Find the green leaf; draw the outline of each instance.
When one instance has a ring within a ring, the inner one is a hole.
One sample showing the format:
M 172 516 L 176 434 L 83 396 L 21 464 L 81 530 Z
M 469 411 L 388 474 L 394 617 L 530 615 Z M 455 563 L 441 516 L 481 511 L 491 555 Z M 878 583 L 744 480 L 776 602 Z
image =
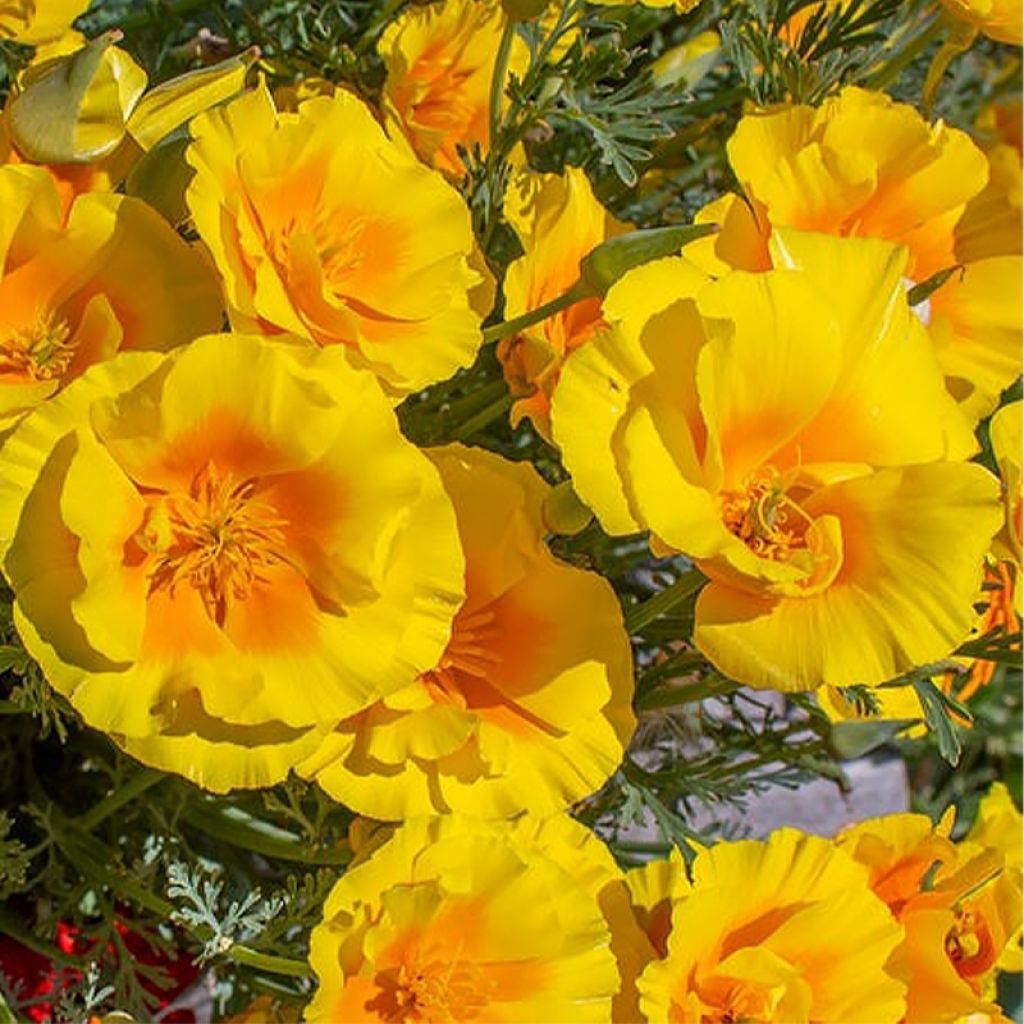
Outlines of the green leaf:
M 954 767 L 959 763 L 962 747 L 962 743 L 958 726 L 951 720 L 950 711 L 956 712 L 969 720 L 971 716 L 969 711 L 961 704 L 942 692 L 930 678 L 917 678 L 912 681 L 919 698 L 929 730 L 935 737 L 940 756 Z
M 890 741 L 904 729 L 914 724 L 914 720 L 902 719 L 873 721 L 847 721 L 834 723 L 831 730 L 831 746 L 836 755 L 843 760 L 849 760 L 861 757 Z
M 631 269 L 657 259 L 678 254 L 685 245 L 700 238 L 718 232 L 718 226 L 714 224 L 704 224 L 659 228 L 630 232 L 605 241 L 593 249 L 581 262 L 581 280 L 592 295 L 604 296 L 612 285 Z

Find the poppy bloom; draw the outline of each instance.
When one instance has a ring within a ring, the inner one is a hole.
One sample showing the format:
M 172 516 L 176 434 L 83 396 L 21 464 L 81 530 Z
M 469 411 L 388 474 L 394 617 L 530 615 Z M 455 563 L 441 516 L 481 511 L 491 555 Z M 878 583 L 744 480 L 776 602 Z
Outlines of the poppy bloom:
M 469 213 L 459 194 L 438 174 L 420 164 L 405 146 L 391 142 L 364 103 L 344 91 L 303 101 L 294 113 L 278 113 L 266 88 L 262 87 L 194 120 L 187 158 L 196 171 L 186 196 L 198 230 L 211 251 L 223 281 L 229 314 L 235 329 L 297 335 L 321 346 L 338 345 L 354 366 L 374 373 L 391 393 L 400 396 L 447 377 L 472 361 L 481 340 L 480 316 L 470 305 L 469 292 L 481 278 L 467 263 L 475 248 Z
M 486 154 L 490 145 L 489 107 L 491 85 L 505 18 L 498 0 L 446 0 L 423 5 L 412 5 L 399 15 L 382 34 L 378 48 L 387 70 L 382 102 L 396 133 L 405 137 L 421 160 L 452 178 L 461 177 L 464 171 L 460 148 L 470 153 L 476 145 Z M 509 72 L 522 77 L 529 60 L 526 44 L 517 37 L 513 39 L 509 59 Z
M 65 224 L 57 187 L 43 167 L 5 166 L 0 167 L 0 203 L 6 218 L 0 233 L 0 425 L 8 425 L 44 400 L 52 397 L 94 364 L 125 350 L 167 350 L 220 327 L 222 309 L 217 281 L 201 257 L 147 205 L 130 197 L 101 194 L 82 195 L 75 201 Z
M 586 829 L 565 818 L 539 824 L 529 818 L 520 824 L 480 822 L 449 815 L 407 821 L 384 842 L 373 845 L 343 875 L 325 902 L 323 922 L 312 932 L 310 958 L 320 986 L 306 1013 L 309 1021 L 494 1020 L 608 1022 L 620 981 L 608 923 L 594 894 L 579 880 L 602 868 L 608 854 Z
M 317 753 L 298 768 L 339 801 L 373 818 L 395 820 L 419 814 L 455 812 L 479 817 L 508 817 L 525 810 L 541 814 L 553 813 L 599 789 L 617 767 L 633 730 L 631 656 L 618 602 L 605 579 L 558 562 L 546 548 L 541 510 L 548 489 L 532 469 L 477 449 L 453 446 L 429 452 L 454 506 L 466 562 L 466 600 L 453 622 L 451 639 L 437 663 L 415 681 L 338 725 Z
M 898 814 L 866 821 L 843 831 L 835 843 L 868 870 L 870 885 L 907 933 L 893 964 L 908 986 L 906 1020 L 911 1024 L 959 1020 L 977 1013 L 1001 1020 L 1001 1013 L 995 1002 L 995 981 L 998 970 L 1020 970 L 1021 886 L 1020 851 L 1021 819 L 1004 790 L 996 788 L 982 801 L 976 825 L 961 844 L 949 839 L 953 816 L 947 815 L 936 826 L 924 815 Z
M 596 199 L 584 170 L 568 167 L 563 175 L 540 175 L 526 170 L 514 180 L 505 201 L 505 213 L 524 246 L 526 253 L 508 266 L 503 285 L 506 320 L 519 316 L 559 297 L 580 279 L 580 261 L 602 242 L 625 229 Z M 527 416 L 542 435 L 550 440 L 550 399 L 558 382 L 560 366 L 570 353 L 588 341 L 603 325 L 599 298 L 591 297 L 576 303 L 520 333 L 499 343 L 498 353 L 510 391 L 517 398 L 510 412 L 513 426 Z
M 401 435 L 389 402 L 370 375 L 351 370 L 341 352 L 224 333 L 207 336 L 167 354 L 126 353 L 93 368 L 17 427 L 0 452 L 5 486 L 0 504 L 0 555 L 15 598 L 15 621 L 27 649 L 90 725 L 107 732 L 133 756 L 215 790 L 280 781 L 329 727 L 434 665 L 448 640 L 453 615 L 463 598 L 463 563 L 453 512 L 432 464 Z
M 983 467 L 962 462 L 977 447 L 968 424 L 946 392 L 924 329 L 905 304 L 903 250 L 870 240 L 848 240 L 795 232 L 775 232 L 773 247 L 782 269 L 756 274 L 736 272 L 712 282 L 683 258 L 670 258 L 630 271 L 608 293 L 603 312 L 613 326 L 567 359 L 552 405 L 553 432 L 577 491 L 611 533 L 650 530 L 659 548 L 683 551 L 712 579 L 697 601 L 694 640 L 702 652 L 728 676 L 752 685 L 786 690 L 880 682 L 949 654 L 970 632 L 984 554 L 999 523 L 997 483 Z
M 650 963 L 639 978 L 640 1006 L 647 1020 L 678 1024 L 714 1020 L 751 1020 L 781 1022 L 839 1021 L 895 1024 L 903 1018 L 905 985 L 891 972 L 889 960 L 903 938 L 902 929 L 891 917 L 884 903 L 870 890 L 864 869 L 826 840 L 782 828 L 765 841 L 722 842 L 697 854 L 690 876 L 665 874 L 674 887 L 667 895 L 670 902 L 670 929 L 664 956 Z
M 914 309 L 927 327 L 951 392 L 975 421 L 993 410 L 1000 394 L 1020 373 L 1022 278 L 1019 199 L 1015 211 L 1004 190 L 994 196 L 985 188 L 991 174 L 989 159 L 967 134 L 939 123 L 930 126 L 912 106 L 896 103 L 884 94 L 850 87 L 820 106 L 778 105 L 743 117 L 728 144 L 729 160 L 747 196 L 724 195 L 703 209 L 695 219 L 720 223 L 722 232 L 689 245 L 686 254 L 713 275 L 735 268 L 759 272 L 773 266 L 768 243 L 774 229 L 793 228 L 842 236 L 878 238 L 907 246 L 906 288 L 921 285 L 943 271 L 954 271 Z

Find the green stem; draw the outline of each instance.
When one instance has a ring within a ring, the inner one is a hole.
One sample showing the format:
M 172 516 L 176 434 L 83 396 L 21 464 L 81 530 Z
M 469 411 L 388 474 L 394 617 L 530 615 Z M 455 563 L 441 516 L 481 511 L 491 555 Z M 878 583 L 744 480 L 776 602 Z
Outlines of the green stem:
M 483 343 L 488 344 L 516 334 L 526 328 L 543 321 L 574 304 L 590 296 L 590 292 L 580 280 L 563 294 L 536 308 L 510 320 L 500 322 L 483 330 Z
M 460 425 L 452 434 L 452 440 L 459 441 L 467 440 L 495 420 L 501 417 L 512 406 L 513 398 L 510 394 L 506 393 Z
M 143 769 L 84 814 L 73 820 L 74 826 L 85 832 L 90 832 L 100 823 L 126 804 L 168 777 L 163 773 L 153 769 Z
M 343 866 L 351 860 L 351 851 L 346 847 L 323 849 L 310 846 L 293 833 L 253 817 L 237 808 L 229 807 L 222 808 L 193 804 L 182 811 L 182 820 L 206 834 L 235 846 L 273 858 L 312 865 Z
M 29 714 L 31 711 L 13 700 L 0 700 L 0 715 Z
M 716 673 L 699 682 L 678 686 L 661 686 L 637 698 L 636 711 L 647 711 L 685 705 L 709 698 L 728 695 L 738 689 L 740 684 L 724 678 Z
M 643 602 L 628 609 L 624 615 L 626 628 L 630 634 L 635 634 L 693 594 L 706 582 L 706 578 L 698 569 L 692 569 L 675 581 L 672 585 Z
M 497 140 L 501 126 L 501 106 L 505 90 L 505 82 L 507 78 L 512 46 L 515 34 L 515 24 L 507 15 L 496 56 L 490 87 L 489 106 L 489 143 L 492 144 Z
M 884 89 L 897 79 L 904 69 L 916 59 L 942 32 L 945 23 L 941 16 L 937 16 L 928 24 L 907 44 L 898 51 L 865 81 L 866 87 L 878 90 Z

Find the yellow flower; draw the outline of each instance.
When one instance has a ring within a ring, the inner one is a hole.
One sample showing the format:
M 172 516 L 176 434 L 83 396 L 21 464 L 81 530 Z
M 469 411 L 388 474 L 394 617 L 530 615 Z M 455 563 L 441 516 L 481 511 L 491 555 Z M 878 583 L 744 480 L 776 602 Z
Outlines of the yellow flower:
M 1004 514 L 1005 518 L 1003 530 L 998 537 L 997 555 L 1014 566 L 1016 575 L 1020 576 L 1022 560 L 1022 532 L 1024 528 L 1024 478 L 1022 474 L 1022 414 L 1024 410 L 1024 404 L 1019 400 L 1002 407 L 992 418 L 989 427 L 992 446 L 1003 483 Z
M 412 5 L 390 24 L 383 34 L 377 47 L 387 69 L 383 102 L 389 117 L 424 162 L 452 177 L 461 177 L 464 169 L 459 147 L 471 152 L 476 145 L 486 154 L 490 144 L 489 110 L 491 83 L 505 19 L 501 6 L 494 0 L 446 0 L 424 5 Z M 509 72 L 522 78 L 530 59 L 525 43 L 517 36 L 513 39 L 509 62 Z
M 1003 1019 L 994 999 L 997 969 L 1019 969 L 1019 940 L 1021 921 L 1020 816 L 997 790 L 983 801 L 978 823 L 964 842 L 955 845 L 949 838 L 952 816 L 948 813 L 936 827 L 923 815 L 898 814 L 866 821 L 840 833 L 835 843 L 868 870 L 871 887 L 905 929 L 906 940 L 893 961 L 894 968 L 907 983 L 907 1024 L 935 1024 L 977 1014 Z M 992 828 L 993 819 L 1003 819 Z
M 448 814 L 440 818 L 411 820 L 349 868 L 325 901 L 323 922 L 312 932 L 310 962 L 319 979 L 319 988 L 306 1013 L 308 1021 L 444 1021 L 455 1020 L 608 1022 L 620 983 L 608 925 L 597 899 L 581 879 L 605 870 L 606 851 L 582 827 L 565 818 L 553 826 L 528 820 L 520 825 L 479 822 Z
M 81 195 L 71 208 L 65 225 L 57 187 L 45 169 L 26 166 L 0 166 L 0 208 L 5 212 L 0 228 L 0 426 L 10 426 L 18 417 L 54 395 L 92 365 L 127 349 L 167 350 L 220 327 L 222 309 L 216 279 L 199 254 L 178 237 L 158 215 L 138 199 L 106 194 Z
M 989 180 L 988 159 L 966 134 L 939 123 L 929 126 L 911 106 L 895 103 L 886 95 L 850 87 L 818 108 L 789 104 L 744 116 L 728 146 L 730 161 L 751 205 L 734 196 L 721 197 L 696 216 L 697 222 L 716 221 L 723 226 L 720 234 L 687 247 L 687 255 L 713 274 L 732 269 L 764 270 L 770 265 L 766 243 L 773 229 L 788 227 L 836 235 L 873 237 L 908 246 L 906 277 L 907 288 L 924 283 L 940 271 L 962 266 L 915 309 L 928 328 L 950 390 L 974 420 L 992 411 L 1000 394 L 1020 373 L 1021 315 L 1022 299 L 1019 218 L 1001 198 L 999 208 L 971 206 Z
M 740 1020 L 789 1024 L 814 1020 L 872 1024 L 901 1021 L 904 1010 L 904 985 L 891 973 L 889 959 L 904 933 L 869 887 L 864 869 L 826 840 L 783 828 L 764 841 L 723 842 L 698 854 L 692 866 L 692 887 L 676 887 L 671 903 L 671 925 L 665 957 L 649 964 L 639 979 L 640 1005 L 648 1021 L 671 1024 Z
M 470 306 L 467 292 L 480 278 L 466 263 L 475 246 L 468 211 L 455 189 L 387 138 L 364 103 L 346 92 L 304 101 L 295 113 L 277 113 L 264 86 L 194 120 L 188 158 L 197 172 L 188 190 L 188 202 L 200 234 L 210 248 L 223 280 L 231 319 L 236 329 L 293 333 L 325 346 L 338 344 L 355 366 L 373 371 L 391 393 L 401 395 L 446 377 L 472 361 L 481 339 L 478 314 Z
M 944 6 L 954 18 L 970 25 L 992 39 L 1020 46 L 1024 41 L 1024 6 L 1020 0 L 941 0 Z
M 519 175 L 505 201 L 505 214 L 522 241 L 526 253 L 508 267 L 503 285 L 506 320 L 519 316 L 562 295 L 580 279 L 580 262 L 597 245 L 625 229 L 595 198 L 586 174 L 579 168 L 568 167 L 564 175 L 540 175 L 526 170 Z M 511 415 L 513 426 L 527 416 L 544 437 L 550 439 L 550 402 L 563 360 L 604 326 L 598 298 L 588 298 L 500 343 L 497 351 L 511 392 L 517 397 Z
M 37 45 L 55 42 L 65 35 L 74 20 L 86 11 L 90 4 L 90 0 L 0 0 L 0 39 L 26 45 Z
M 771 241 L 779 269 L 753 275 L 735 272 L 712 282 L 681 257 L 657 261 L 627 273 L 608 293 L 603 309 L 612 327 L 568 358 L 552 405 L 553 432 L 578 493 L 612 534 L 650 530 L 657 545 L 685 552 L 712 579 L 697 601 L 694 642 L 727 676 L 753 685 L 787 690 L 881 682 L 946 655 L 969 634 L 983 557 L 999 519 L 996 481 L 984 468 L 958 462 L 977 448 L 969 426 L 945 392 L 927 336 L 904 300 L 905 251 L 877 242 L 778 230 Z
M 89 42 L 73 42 L 67 51 L 27 69 L 0 118 L 0 163 L 29 163 L 45 166 L 54 178 L 66 210 L 77 195 L 90 191 L 109 191 L 121 184 L 144 155 L 193 116 L 239 92 L 257 51 L 253 50 L 176 77 L 147 90 L 148 75 L 127 52 L 114 45 L 121 33 L 111 31 Z M 160 156 L 161 164 L 170 162 L 166 156 Z
M 466 601 L 454 621 L 451 639 L 439 662 L 417 680 L 340 725 L 314 756 L 298 768 L 341 802 L 371 817 L 390 820 L 450 810 L 473 816 L 507 817 L 525 810 L 548 815 L 596 791 L 616 768 L 633 729 L 631 656 L 617 600 L 610 586 L 601 578 L 558 562 L 545 546 L 541 507 L 548 489 L 531 468 L 476 449 L 453 446 L 430 453 L 455 508 L 466 561 Z
M 212 790 L 265 785 L 281 779 L 333 724 L 436 664 L 462 593 L 463 564 L 453 512 L 433 466 L 401 435 L 389 403 L 371 376 L 348 368 L 342 352 L 223 333 L 206 336 L 166 354 L 126 352 L 93 368 L 22 422 L 0 451 L 0 556 L 15 597 L 15 621 L 28 651 L 86 720 L 146 763 L 179 773 Z
M 995 781 L 980 802 L 975 820 L 966 836 L 966 840 L 980 846 L 1002 851 L 1008 867 L 1020 870 L 1024 865 L 1024 852 L 1021 840 L 1024 833 L 1024 824 L 1020 810 L 1016 807 L 1005 784 Z

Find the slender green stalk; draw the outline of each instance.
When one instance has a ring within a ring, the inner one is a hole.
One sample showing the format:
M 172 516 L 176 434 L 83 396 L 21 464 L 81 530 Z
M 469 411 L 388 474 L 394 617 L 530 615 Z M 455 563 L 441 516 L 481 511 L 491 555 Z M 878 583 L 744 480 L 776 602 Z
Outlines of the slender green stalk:
M 552 316 L 589 296 L 589 292 L 582 282 L 578 282 L 563 294 L 536 308 L 510 320 L 501 322 L 484 329 L 483 334 L 483 344 L 488 344 L 516 334 L 523 330 Z
M 699 590 L 707 579 L 698 569 L 692 569 L 667 588 L 643 602 L 629 608 L 625 614 L 625 625 L 630 634 L 635 634 Z
M 311 865 L 340 866 L 349 863 L 352 855 L 347 846 L 330 849 L 313 848 L 293 833 L 257 819 L 236 808 L 218 808 L 193 803 L 182 812 L 182 820 L 206 834 L 235 846 L 273 858 Z
M 945 23 L 941 16 L 937 16 L 904 46 L 899 50 L 865 81 L 865 85 L 872 89 L 884 89 L 897 79 L 904 69 L 916 59 L 942 32 Z
M 30 710 L 24 707 L 20 704 L 11 700 L 0 700 L 0 715 L 29 714 Z
M 508 74 L 511 52 L 515 34 L 515 24 L 507 15 L 496 56 L 491 82 L 489 101 L 489 139 L 492 144 L 497 140 L 501 126 L 501 106 L 505 90 L 505 84 Z
M 639 697 L 636 702 L 637 711 L 649 711 L 685 705 L 709 698 L 728 695 L 738 689 L 740 684 L 715 674 L 700 681 L 680 686 L 660 686 Z
M 501 417 L 511 407 L 513 400 L 512 396 L 507 393 L 461 424 L 453 434 L 452 439 L 458 441 L 463 441 L 467 440 L 492 422 Z
M 91 831 L 99 824 L 126 804 L 154 786 L 165 780 L 167 776 L 162 772 L 152 769 L 143 769 L 84 814 L 74 820 L 74 826 L 86 832 Z

